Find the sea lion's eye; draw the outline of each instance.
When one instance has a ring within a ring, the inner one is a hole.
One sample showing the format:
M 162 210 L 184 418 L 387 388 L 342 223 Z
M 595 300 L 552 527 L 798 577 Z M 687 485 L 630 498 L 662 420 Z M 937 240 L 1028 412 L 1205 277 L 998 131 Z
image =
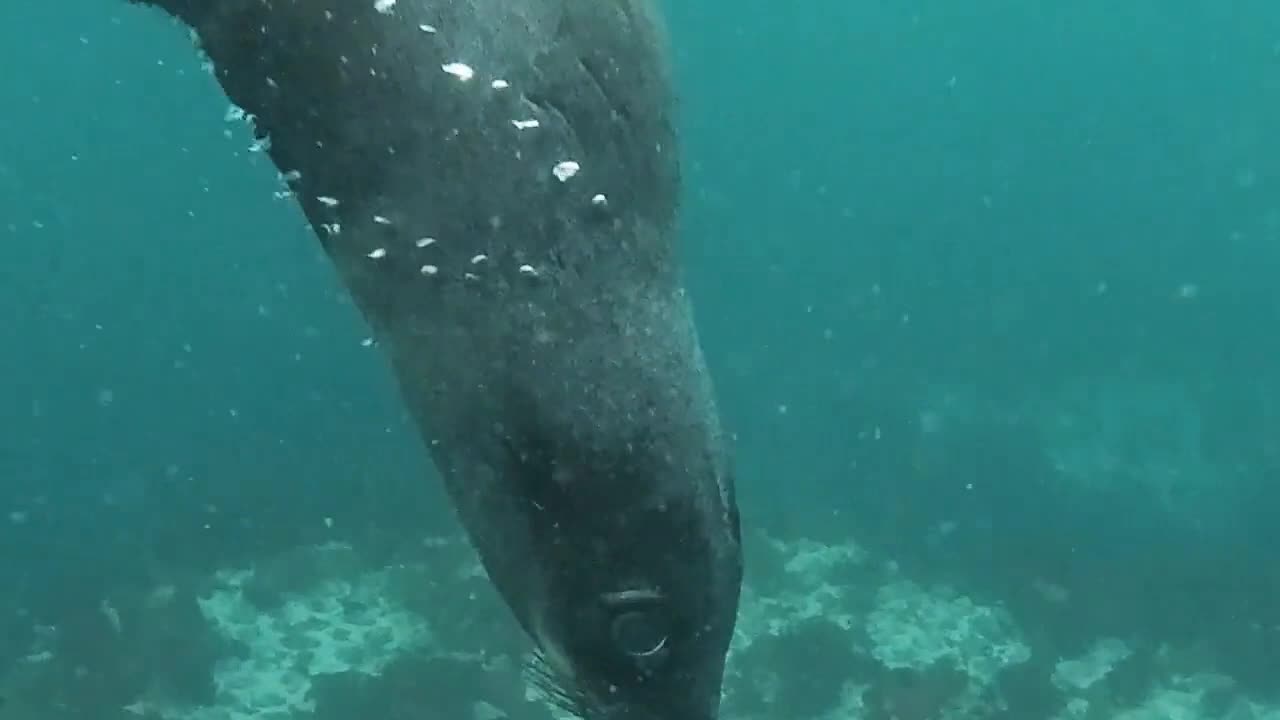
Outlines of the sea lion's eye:
M 663 655 L 667 644 L 667 627 L 661 613 L 656 610 L 628 610 L 614 617 L 611 627 L 612 638 L 619 650 L 633 658 L 649 660 L 658 659 Z

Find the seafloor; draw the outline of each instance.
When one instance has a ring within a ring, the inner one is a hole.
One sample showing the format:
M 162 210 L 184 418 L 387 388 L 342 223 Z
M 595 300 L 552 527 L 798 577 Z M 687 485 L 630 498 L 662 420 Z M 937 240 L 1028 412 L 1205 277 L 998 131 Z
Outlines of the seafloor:
M 24 658 L 0 675 L 5 720 L 159 720 L 323 720 L 439 718 L 541 720 L 553 717 L 521 673 L 526 646 L 498 602 L 469 547 L 459 538 L 435 538 L 414 546 L 392 561 L 371 561 L 360 549 L 337 543 L 296 549 L 251 568 L 227 568 L 211 576 L 190 576 L 163 586 L 123 591 L 103 601 L 98 612 L 67 626 L 42 628 Z M 945 718 L 1173 720 L 1280 720 L 1280 706 L 1262 703 L 1192 648 L 1126 637 L 1081 638 L 1081 653 L 1064 656 L 1059 642 L 1029 631 L 1040 619 L 1014 617 L 998 597 L 973 597 L 909 574 L 892 561 L 852 544 L 828 546 L 808 541 L 785 542 L 756 531 L 746 538 L 751 565 L 726 684 L 725 718 L 928 720 Z M 1073 600 L 1065 590 L 1042 583 L 1040 613 L 1065 612 Z

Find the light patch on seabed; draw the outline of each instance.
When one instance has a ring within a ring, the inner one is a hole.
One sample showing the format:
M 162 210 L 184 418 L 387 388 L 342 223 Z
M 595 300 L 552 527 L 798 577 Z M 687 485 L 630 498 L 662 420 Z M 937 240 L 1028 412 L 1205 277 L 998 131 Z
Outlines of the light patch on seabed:
M 384 583 L 382 573 L 367 573 L 351 578 L 334 578 L 307 593 L 289 599 L 276 610 L 265 613 L 246 599 L 243 586 L 254 575 L 252 570 L 221 571 L 215 576 L 217 588 L 198 600 L 202 613 L 218 633 L 249 648 L 248 657 L 224 659 L 214 671 L 217 704 L 195 708 L 152 705 L 142 701 L 129 708 L 142 715 L 150 711 L 168 720 L 247 720 L 252 718 L 300 716 L 316 710 L 310 692 L 314 676 L 352 671 L 376 677 L 396 657 L 429 643 L 432 634 L 426 620 L 393 603 L 382 590 Z
M 969 675 L 969 686 L 950 706 L 943 719 L 979 708 L 985 691 L 1005 668 L 1027 661 L 1032 653 L 1014 619 L 1001 607 L 980 602 L 944 587 L 923 585 L 900 575 L 893 564 L 874 561 L 854 545 L 827 547 L 808 541 L 771 541 L 789 581 L 785 590 L 768 596 L 746 586 L 726 679 L 727 692 L 745 682 L 786 684 L 793 668 L 780 668 L 763 676 L 746 677 L 734 667 L 755 639 L 784 633 L 814 618 L 823 617 L 848 634 L 850 648 L 859 647 L 886 668 L 926 668 L 942 660 Z M 402 654 L 429 646 L 433 636 L 429 620 L 411 612 L 391 599 L 385 570 L 336 576 L 266 612 L 253 605 L 244 593 L 253 571 L 220 571 L 199 606 L 214 631 L 249 648 L 247 657 L 226 659 L 215 668 L 216 703 L 201 707 L 176 707 L 140 700 L 127 708 L 137 714 L 167 720 L 286 720 L 305 717 L 316 710 L 310 691 L 314 677 L 332 673 L 355 672 L 375 676 Z M 1084 720 L 1103 711 L 1116 720 L 1280 720 L 1280 708 L 1266 707 L 1240 695 L 1223 714 L 1209 713 L 1204 699 L 1211 690 L 1233 692 L 1233 680 L 1207 671 L 1168 678 L 1132 707 L 1091 707 L 1110 695 L 1105 687 L 1111 670 L 1133 652 L 1128 643 L 1103 637 L 1079 658 L 1063 658 L 1044 680 L 1046 693 L 1055 686 L 1069 694 L 1053 720 Z M 863 703 L 867 685 L 852 677 L 835 707 L 815 717 L 795 720 L 860 720 L 869 714 Z M 765 698 L 778 695 L 757 686 Z

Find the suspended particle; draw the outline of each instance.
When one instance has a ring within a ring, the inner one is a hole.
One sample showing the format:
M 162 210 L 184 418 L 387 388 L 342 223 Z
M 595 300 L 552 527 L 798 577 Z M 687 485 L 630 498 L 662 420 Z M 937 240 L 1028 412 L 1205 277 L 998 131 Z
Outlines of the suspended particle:
M 361 342 L 362 347 L 369 347 L 373 346 L 375 341 L 372 337 L 365 337 Z
M 553 169 L 553 174 L 560 182 L 565 182 L 578 174 L 581 169 L 580 164 L 575 161 L 569 160 L 558 163 Z
M 474 76 L 475 72 L 470 66 L 460 62 L 454 62 L 445 64 L 441 66 L 443 71 L 452 75 L 464 82 L 471 80 Z
M 321 224 L 321 228 L 330 236 L 335 236 L 341 233 L 341 223 L 327 223 L 325 224 Z

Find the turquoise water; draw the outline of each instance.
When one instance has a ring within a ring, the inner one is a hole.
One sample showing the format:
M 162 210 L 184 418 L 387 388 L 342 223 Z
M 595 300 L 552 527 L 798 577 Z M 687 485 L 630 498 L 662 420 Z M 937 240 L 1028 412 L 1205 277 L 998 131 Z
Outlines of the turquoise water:
M 903 671 L 856 639 L 839 640 L 837 615 L 873 622 L 880 590 L 906 591 L 896 577 L 1008 611 L 1030 653 L 994 680 L 1014 718 L 1052 718 L 1083 697 L 1096 717 L 1172 716 L 1161 688 L 1193 697 L 1191 716 L 1245 718 L 1242 702 L 1280 702 L 1280 532 L 1279 367 L 1280 143 L 1280 11 L 1265 2 L 983 2 L 670 4 L 685 171 L 682 248 L 709 358 L 736 446 L 747 532 L 768 534 L 795 556 L 856 542 L 882 571 L 800 577 L 756 537 L 748 581 L 762 596 L 797 597 L 831 582 L 849 597 L 770 636 L 744 608 L 743 627 L 780 641 L 746 647 L 726 714 L 782 718 L 885 713 L 940 717 L 985 675 L 920 660 Z M 382 362 L 295 206 L 276 198 L 276 170 L 225 117 L 227 103 L 174 23 L 120 2 L 12 3 L 0 12 L 0 310 L 0 512 L 0 669 L 0 685 L 30 717 L 115 717 L 143 695 L 159 665 L 185 665 L 168 634 L 138 646 L 115 643 L 109 612 L 158 586 L 208 599 L 218 570 L 275 565 L 320 542 L 351 543 L 361 560 L 322 564 L 330 573 L 434 561 L 409 551 L 421 536 L 456 532 Z M 1067 691 L 1049 681 L 1060 658 L 1079 657 L 1107 637 L 1131 650 L 1107 685 Z M 413 695 L 391 671 L 385 694 L 341 685 L 321 693 L 350 717 L 384 711 L 367 695 Z M 195 679 L 168 693 L 191 705 L 217 705 L 219 693 Z M 488 685 L 452 682 L 468 701 L 502 695 Z M 189 676 L 209 676 L 223 646 L 212 643 Z M 814 686 L 784 672 L 799 663 L 825 669 Z M 853 681 L 869 685 L 858 710 L 841 698 Z M 1230 682 L 1176 685 L 1173 676 L 1225 676 Z M 139 599 L 123 627 L 151 624 Z M 905 625 L 928 634 L 925 611 Z M 780 697 L 819 699 L 802 710 Z

